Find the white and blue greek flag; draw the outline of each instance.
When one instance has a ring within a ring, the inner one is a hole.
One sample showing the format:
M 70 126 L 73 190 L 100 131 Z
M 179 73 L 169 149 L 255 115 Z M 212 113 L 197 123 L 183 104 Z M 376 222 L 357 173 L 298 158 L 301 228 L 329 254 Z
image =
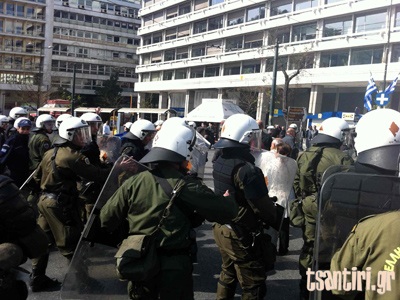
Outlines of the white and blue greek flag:
M 385 92 L 386 95 L 388 95 L 394 92 L 396 84 L 397 84 L 398 76 L 400 75 L 397 75 L 397 76 L 390 85 L 386 88 L 384 92 Z
M 378 91 L 378 89 L 372 77 L 370 77 L 366 91 L 364 98 L 364 106 L 369 112 L 372 108 L 372 94 Z

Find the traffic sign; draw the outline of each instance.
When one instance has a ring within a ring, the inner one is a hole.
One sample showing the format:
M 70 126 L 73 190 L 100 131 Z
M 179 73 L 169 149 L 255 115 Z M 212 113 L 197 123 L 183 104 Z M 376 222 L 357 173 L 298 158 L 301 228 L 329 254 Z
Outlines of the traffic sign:
M 380 106 L 386 106 L 389 102 L 389 96 L 384 92 L 380 92 L 382 93 L 377 93 L 375 101 L 376 104 Z

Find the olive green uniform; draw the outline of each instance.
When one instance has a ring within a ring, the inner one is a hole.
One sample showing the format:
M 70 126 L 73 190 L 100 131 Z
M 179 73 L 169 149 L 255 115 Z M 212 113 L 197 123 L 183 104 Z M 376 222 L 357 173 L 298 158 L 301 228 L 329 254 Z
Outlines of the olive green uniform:
M 335 253 L 331 261 L 331 271 L 342 271 L 346 268 L 351 271 L 352 267 L 357 267 L 357 270 L 364 271 L 370 266 L 371 284 L 376 286 L 376 290 L 366 290 L 363 284 L 363 290 L 365 293 L 365 299 L 370 300 L 396 300 L 400 299 L 400 287 L 399 283 L 400 269 L 400 236 L 399 232 L 400 224 L 400 211 L 394 211 L 364 218 L 354 227 L 349 236 L 339 251 Z M 379 289 L 378 277 L 378 271 L 394 271 L 395 277 L 385 283 L 390 284 L 391 291 L 387 291 L 382 295 L 377 292 L 378 287 Z M 345 296 L 344 299 L 353 299 L 361 292 L 357 291 L 346 291 L 342 290 L 333 290 L 334 294 Z
M 171 209 L 171 212 L 158 233 L 156 241 L 161 264 L 161 273 L 148 282 L 130 283 L 128 290 L 131 299 L 157 299 L 158 295 L 162 299 L 193 299 L 192 266 L 189 248 L 192 242 L 189 235 L 192 227 L 190 220 L 194 212 L 210 221 L 226 222 L 236 215 L 238 207 L 233 198 L 215 195 L 200 179 L 192 177 L 185 177 L 186 184 L 183 188 Z M 127 218 L 129 225 L 129 234 L 150 234 L 158 224 L 160 216 L 170 199 L 161 187 L 155 180 L 151 172 L 146 171 L 127 179 L 124 183 L 107 202 L 102 209 L 100 214 L 101 226 L 110 232 L 116 230 L 123 220 Z M 157 175 L 166 179 L 171 186 L 175 186 L 182 175 L 178 170 L 164 166 L 156 168 Z
M 300 284 L 300 290 L 304 298 L 308 298 L 308 293 L 306 287 L 306 272 L 308 268 L 311 268 L 314 247 L 315 235 L 315 230 L 318 210 L 317 203 L 317 197 L 318 187 L 312 186 L 305 190 L 300 187 L 300 175 L 299 170 L 301 170 L 303 164 L 308 164 L 307 152 L 315 152 L 317 148 L 322 147 L 319 145 L 314 145 L 301 154 L 297 160 L 298 170 L 294 182 L 294 189 L 297 197 L 303 197 L 302 208 L 304 213 L 305 221 L 303 228 L 302 227 L 304 244 L 299 257 L 299 271 L 302 278 Z M 334 147 L 326 146 L 323 150 L 315 172 L 316 179 L 314 181 L 318 183 L 322 175 L 327 168 L 333 165 L 350 165 L 354 163 L 353 159 L 347 154 Z
M 46 133 L 42 130 L 38 130 L 35 134 L 31 136 L 30 140 L 28 145 L 29 149 L 30 162 L 29 167 L 30 171 L 34 171 L 38 166 L 43 158 L 45 153 L 46 152 L 50 149 L 52 144 L 49 138 Z
M 265 238 L 262 227 L 263 223 L 267 225 L 271 224 L 275 221 L 276 215 L 274 204 L 268 195 L 268 191 L 262 171 L 254 165 L 254 158 L 250 153 L 250 149 L 230 148 L 224 148 L 223 153 L 214 163 L 214 168 L 213 172 L 215 192 L 222 195 L 227 188 L 235 196 L 239 204 L 239 213 L 235 218 L 225 223 L 214 224 L 213 228 L 214 238 L 220 250 L 222 261 L 222 268 L 217 288 L 217 299 L 233 299 L 238 281 L 242 289 L 242 299 L 263 299 L 266 294 L 266 277 L 267 263 L 264 258 L 266 249 L 262 248 Z

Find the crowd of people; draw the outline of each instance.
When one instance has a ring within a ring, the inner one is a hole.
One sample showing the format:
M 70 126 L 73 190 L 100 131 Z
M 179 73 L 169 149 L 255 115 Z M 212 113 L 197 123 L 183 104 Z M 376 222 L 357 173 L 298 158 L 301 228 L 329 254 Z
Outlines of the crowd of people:
M 118 154 L 145 165 L 149 168 L 119 182 L 119 187 L 98 213 L 98 230 L 104 237 L 122 235 L 128 236 L 158 232 L 155 240 L 160 266 L 156 275 L 141 281 L 128 279 L 128 298 L 133 299 L 193 299 L 193 231 L 206 220 L 213 222 L 213 235 L 221 256 L 221 271 L 216 287 L 216 299 L 234 299 L 238 283 L 242 292 L 242 299 L 264 299 L 267 294 L 266 282 L 267 272 L 274 268 L 275 256 L 288 254 L 290 223 L 301 228 L 304 242 L 299 258 L 299 270 L 301 277 L 299 288 L 299 299 L 309 299 L 308 272 L 313 268 L 319 212 L 318 196 L 323 184 L 324 172 L 332 165 L 347 166 L 347 170 L 360 174 L 377 174 L 396 177 L 399 173 L 400 143 L 400 113 L 389 109 L 368 112 L 357 125 L 355 145 L 357 156 L 355 161 L 343 148 L 350 126 L 341 118 L 330 118 L 322 122 L 321 127 L 309 126 L 303 134 L 294 122 L 287 127 L 268 125 L 245 114 L 235 114 L 220 123 L 194 123 L 176 117 L 154 123 L 144 119 L 124 123 L 124 132 L 114 137 L 120 141 L 121 147 L 114 149 Z M 59 288 L 62 283 L 46 276 L 50 247 L 55 247 L 68 261 L 72 260 L 84 226 L 91 214 L 96 201 L 113 167 L 113 162 L 100 150 L 98 134 L 102 126 L 103 136 L 108 137 L 110 132 L 97 113 L 85 113 L 80 118 L 65 114 L 56 119 L 49 115 L 41 115 L 33 122 L 23 108 L 17 107 L 11 110 L 9 116 L 0 116 L 0 164 L 1 168 L 0 183 L 1 229 L 0 255 L 0 299 L 26 299 L 28 291 L 24 283 L 13 278 L 11 270 L 30 258 L 33 265 L 29 283 L 32 293 Z M 378 247 L 366 229 L 381 224 L 386 227 L 394 226 L 399 214 L 393 214 L 383 222 L 377 216 L 366 222 L 361 221 L 332 260 L 332 271 L 355 267 L 362 271 L 371 266 L 383 266 L 400 241 L 394 230 L 382 230 L 378 232 L 391 240 L 390 249 L 377 254 L 372 250 Z M 213 168 L 214 190 L 208 188 L 191 168 L 200 138 L 216 151 L 212 160 Z M 366 133 L 377 119 L 382 122 L 379 138 L 372 142 Z M 166 190 L 181 184 L 174 207 L 169 205 L 171 196 Z M 398 299 L 400 295 L 395 287 L 384 299 Z M 375 292 L 360 290 L 368 299 L 375 299 Z M 355 243 L 354 239 L 361 240 L 370 251 Z M 355 257 L 351 249 L 361 252 L 360 257 Z M 160 213 L 167 221 L 160 223 Z M 303 137 L 306 141 L 306 149 L 302 148 Z M 395 264 L 393 270 L 400 270 L 399 264 Z M 349 294 L 333 290 L 334 294 Z M 354 290 L 352 296 L 360 297 Z M 373 275 L 380 270 L 372 270 Z

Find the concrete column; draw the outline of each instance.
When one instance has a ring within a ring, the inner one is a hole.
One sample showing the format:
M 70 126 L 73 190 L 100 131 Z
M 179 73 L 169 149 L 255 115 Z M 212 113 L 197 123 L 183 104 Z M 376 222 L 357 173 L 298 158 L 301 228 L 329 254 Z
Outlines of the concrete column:
M 268 122 L 268 120 L 266 120 L 266 114 L 268 110 L 268 107 L 269 101 L 265 92 L 262 91 L 258 93 L 257 109 L 256 116 L 257 121 L 258 119 L 262 120 L 266 125 Z M 274 113 L 272 112 L 271 112 L 272 114 Z
M 188 90 L 187 92 L 186 90 L 185 103 L 185 109 L 184 114 L 186 117 L 188 113 L 194 109 L 194 104 L 195 92 L 190 90 Z
M 321 112 L 322 102 L 323 90 L 323 86 L 312 85 L 310 94 L 310 98 L 309 103 L 308 112 L 314 114 L 318 112 Z
M 142 99 L 144 103 L 145 99 L 145 94 L 144 92 L 140 92 L 139 94 L 138 92 L 137 107 L 138 108 L 140 108 L 141 101 Z

